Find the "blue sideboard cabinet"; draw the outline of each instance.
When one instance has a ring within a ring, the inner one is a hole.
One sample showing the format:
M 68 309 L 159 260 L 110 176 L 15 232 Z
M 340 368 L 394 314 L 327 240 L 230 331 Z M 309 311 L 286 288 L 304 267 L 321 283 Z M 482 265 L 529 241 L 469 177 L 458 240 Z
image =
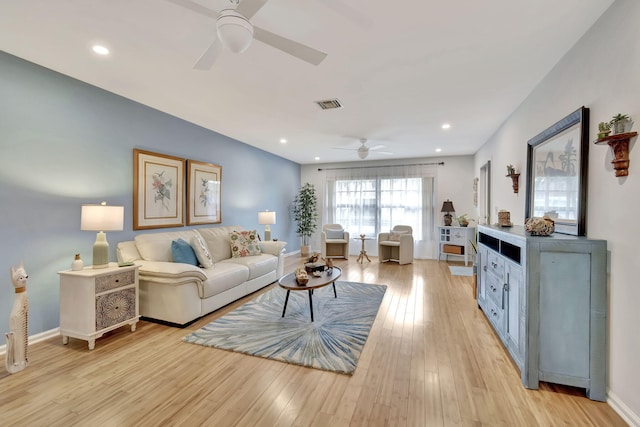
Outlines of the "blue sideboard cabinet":
M 607 257 L 606 241 L 555 233 L 551 236 L 539 237 L 529 236 L 521 225 L 507 228 L 496 226 L 478 226 L 478 285 L 477 302 L 512 358 L 520 370 L 522 384 L 529 389 L 537 389 L 540 381 L 585 388 L 588 399 L 606 401 L 607 303 L 606 261 Z

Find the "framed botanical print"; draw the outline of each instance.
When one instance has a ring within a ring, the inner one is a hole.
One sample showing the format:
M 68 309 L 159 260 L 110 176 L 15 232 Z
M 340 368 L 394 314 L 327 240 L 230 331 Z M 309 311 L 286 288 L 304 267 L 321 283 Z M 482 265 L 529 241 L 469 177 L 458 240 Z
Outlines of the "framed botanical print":
M 222 167 L 218 165 L 191 160 L 187 160 L 187 186 L 188 190 L 187 199 L 187 225 L 221 223 L 221 201 Z
M 133 230 L 157 228 L 175 227 L 184 226 L 184 171 L 185 159 L 181 158 L 142 150 L 134 149 Z

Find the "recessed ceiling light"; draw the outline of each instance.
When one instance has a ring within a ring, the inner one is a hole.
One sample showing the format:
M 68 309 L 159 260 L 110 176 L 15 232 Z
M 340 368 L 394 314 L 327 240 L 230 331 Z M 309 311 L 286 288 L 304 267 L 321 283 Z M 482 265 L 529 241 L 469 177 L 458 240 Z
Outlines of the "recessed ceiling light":
M 320 157 L 316 156 L 315 159 L 316 161 L 320 160 Z
M 287 143 L 287 139 L 283 138 L 281 140 L 280 138 L 280 143 L 285 144 Z
M 445 123 L 441 125 L 442 129 L 450 129 L 451 127 L 452 126 L 448 123 Z
M 100 55 L 108 55 L 109 53 L 109 49 L 101 45 L 94 45 L 92 48 L 93 52 L 94 52 Z
M 442 151 L 442 149 L 441 148 L 437 148 L 436 147 L 435 152 L 439 152 L 438 153 Z

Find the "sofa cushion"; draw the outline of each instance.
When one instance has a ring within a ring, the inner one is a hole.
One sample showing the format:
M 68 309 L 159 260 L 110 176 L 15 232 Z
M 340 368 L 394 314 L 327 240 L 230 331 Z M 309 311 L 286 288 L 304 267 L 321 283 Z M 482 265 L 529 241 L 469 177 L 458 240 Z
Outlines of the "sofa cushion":
M 194 265 L 198 265 L 198 260 L 194 251 L 190 244 L 180 238 L 176 240 L 172 241 L 171 245 L 172 257 L 174 262 L 183 263 Z
M 230 240 L 229 233 L 235 230 L 242 230 L 242 227 L 236 226 L 223 226 L 219 227 L 198 228 L 197 231 L 206 243 L 213 262 L 216 263 L 222 260 L 231 258 Z
M 326 238 L 329 239 L 344 239 L 344 230 L 342 229 L 327 229 L 326 231 L 325 229 Z
M 278 258 L 269 254 L 263 254 L 255 256 L 249 256 L 233 258 L 219 262 L 216 266 L 230 264 L 242 265 L 249 270 L 249 275 L 248 280 L 251 280 L 274 271 L 277 267 L 278 262 Z
M 201 270 L 207 275 L 207 280 L 204 281 L 203 286 L 203 294 L 200 298 L 206 298 L 223 292 L 239 285 L 245 286 L 244 284 L 249 278 L 249 268 L 240 264 L 221 262 L 216 264 L 215 269 L 205 269 Z
M 259 244 L 258 234 L 256 230 L 251 230 L 247 231 L 234 231 L 230 233 L 230 245 L 232 258 L 260 255 L 262 253 Z
M 184 231 L 141 234 L 135 236 L 135 240 L 138 251 L 143 259 L 149 261 L 154 261 L 173 262 L 173 259 L 171 251 L 171 242 L 180 238 L 187 242 L 191 241 L 191 237 L 195 235 L 195 230 L 184 230 Z
M 210 254 L 206 244 L 202 238 L 198 235 L 192 237 L 191 241 L 191 245 L 201 266 L 204 268 L 213 268 L 214 265 Z

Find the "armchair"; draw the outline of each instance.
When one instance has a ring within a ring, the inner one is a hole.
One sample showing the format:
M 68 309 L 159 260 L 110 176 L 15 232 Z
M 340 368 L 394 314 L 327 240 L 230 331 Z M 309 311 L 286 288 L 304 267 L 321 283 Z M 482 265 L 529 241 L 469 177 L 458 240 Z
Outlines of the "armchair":
M 394 261 L 399 263 L 400 265 L 413 263 L 414 241 L 412 234 L 412 227 L 404 225 L 397 225 L 389 232 L 378 233 L 378 256 L 380 262 Z
M 326 224 L 322 226 L 321 241 L 321 256 L 325 258 L 343 258 L 348 259 L 349 253 L 349 232 L 343 229 L 343 227 L 339 224 Z

